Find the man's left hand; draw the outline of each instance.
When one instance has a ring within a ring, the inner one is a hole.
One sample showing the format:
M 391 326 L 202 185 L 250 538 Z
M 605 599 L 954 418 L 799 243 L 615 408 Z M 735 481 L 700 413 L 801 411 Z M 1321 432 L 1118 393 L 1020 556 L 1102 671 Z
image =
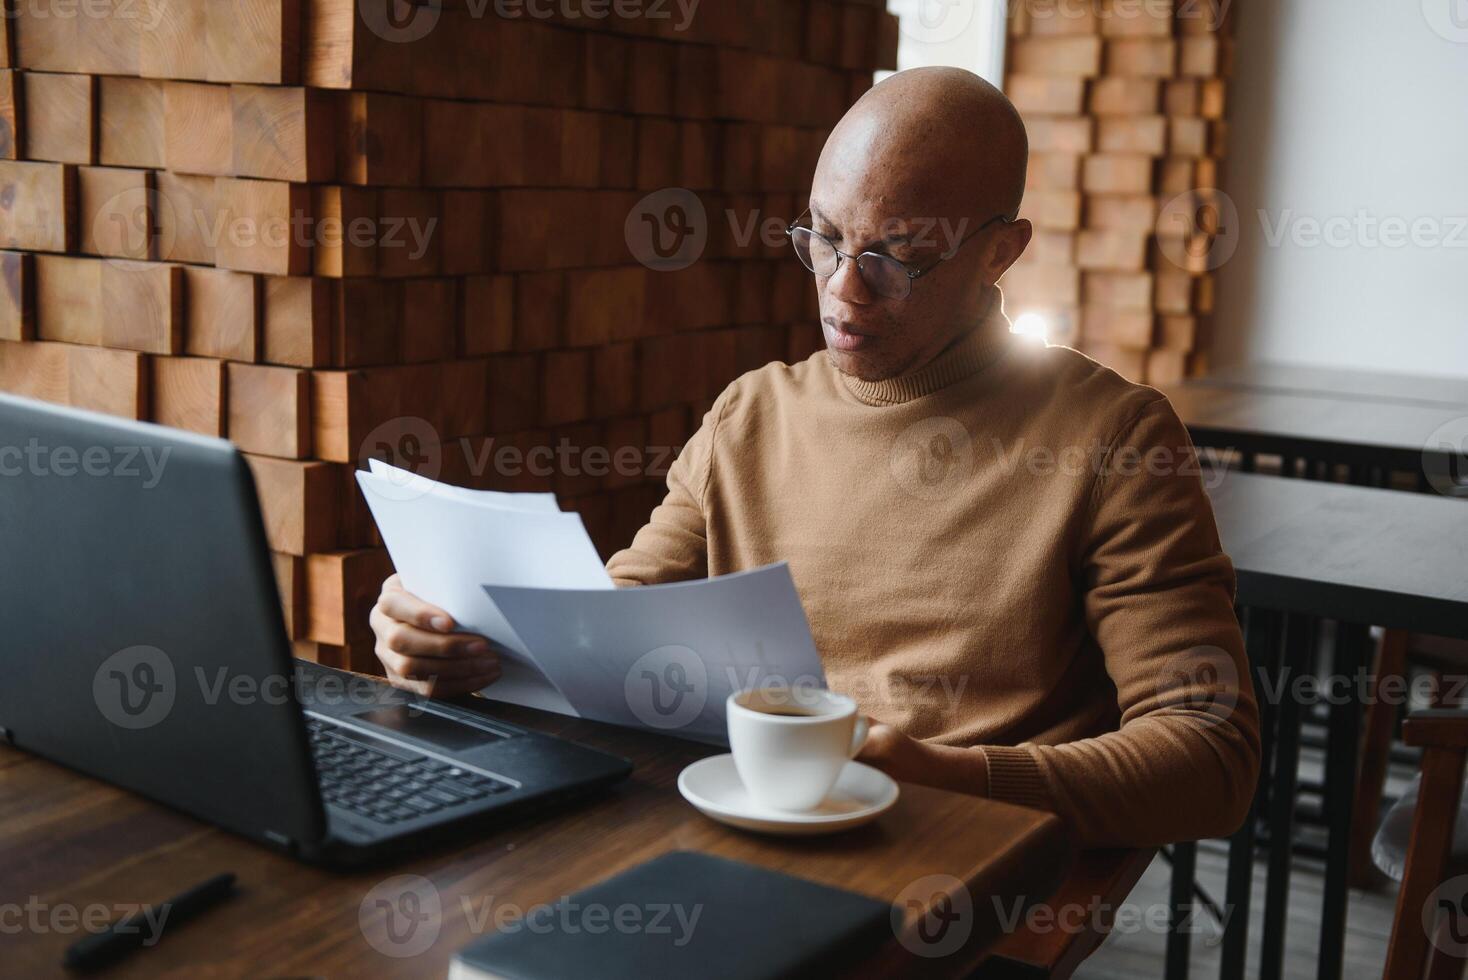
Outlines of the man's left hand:
M 973 795 L 986 795 L 988 782 L 986 762 L 982 753 L 976 749 L 953 747 L 920 741 L 904 734 L 894 727 L 869 719 L 871 729 L 856 760 L 877 768 L 898 781 L 916 783 Z

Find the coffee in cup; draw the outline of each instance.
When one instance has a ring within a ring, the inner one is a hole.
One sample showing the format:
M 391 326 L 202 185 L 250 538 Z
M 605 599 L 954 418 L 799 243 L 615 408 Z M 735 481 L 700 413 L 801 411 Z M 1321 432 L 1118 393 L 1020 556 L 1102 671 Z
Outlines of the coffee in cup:
M 746 789 L 756 803 L 778 810 L 805 811 L 817 807 L 828 795 L 848 761 L 856 755 L 867 737 L 867 724 L 852 698 L 824 690 L 759 687 L 730 694 L 726 707 L 729 739 L 736 769 Z

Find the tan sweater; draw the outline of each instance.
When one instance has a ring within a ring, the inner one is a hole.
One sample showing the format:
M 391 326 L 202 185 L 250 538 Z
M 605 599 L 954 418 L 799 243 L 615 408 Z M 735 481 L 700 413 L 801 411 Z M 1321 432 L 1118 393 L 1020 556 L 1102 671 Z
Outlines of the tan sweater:
M 740 377 L 722 393 L 668 474 L 668 495 L 630 545 L 607 564 L 618 585 L 652 584 L 722 574 L 788 560 L 832 688 L 855 696 L 864 711 L 918 739 L 983 751 L 990 776 L 974 793 L 1059 812 L 1087 845 L 1144 845 L 1229 834 L 1241 824 L 1254 790 L 1259 760 L 1258 717 L 1233 608 L 1234 568 L 1222 550 L 1186 430 L 1160 392 L 1138 386 L 1069 348 L 1037 346 L 1012 335 L 997 309 L 970 337 L 911 375 L 871 384 L 839 374 L 822 351 L 799 365 L 771 364 Z

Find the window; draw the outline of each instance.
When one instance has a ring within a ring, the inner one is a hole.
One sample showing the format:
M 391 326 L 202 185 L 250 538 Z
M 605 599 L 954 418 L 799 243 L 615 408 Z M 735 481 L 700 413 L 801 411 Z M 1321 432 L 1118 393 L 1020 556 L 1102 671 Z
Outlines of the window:
M 898 70 L 916 67 L 944 65 L 967 69 L 1002 87 L 1007 3 L 1003 0 L 889 0 L 888 9 L 899 17 L 900 25 L 898 56 Z M 877 81 L 892 73 L 877 72 Z

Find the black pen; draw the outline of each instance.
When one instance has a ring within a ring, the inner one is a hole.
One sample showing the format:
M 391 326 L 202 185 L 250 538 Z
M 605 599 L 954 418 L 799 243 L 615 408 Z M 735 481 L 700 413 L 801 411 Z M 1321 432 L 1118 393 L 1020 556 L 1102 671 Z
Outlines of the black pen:
M 236 876 L 232 873 L 224 873 L 208 880 L 156 907 L 145 908 L 124 917 L 110 925 L 106 931 L 88 936 L 76 942 L 67 951 L 62 966 L 74 970 L 92 970 L 107 964 L 133 949 L 152 944 L 161 938 L 163 931 L 204 911 L 232 894 Z M 150 914 L 156 909 L 163 909 L 163 918 L 156 934 L 150 933 Z

